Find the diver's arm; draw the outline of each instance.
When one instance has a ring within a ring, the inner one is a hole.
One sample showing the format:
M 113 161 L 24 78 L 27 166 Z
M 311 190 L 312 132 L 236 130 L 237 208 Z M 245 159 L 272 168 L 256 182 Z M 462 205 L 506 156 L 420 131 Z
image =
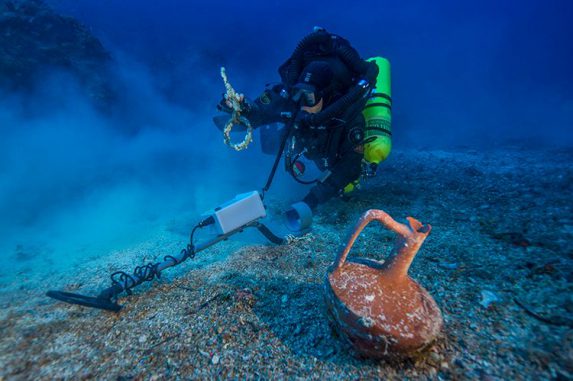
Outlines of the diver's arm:
M 284 121 L 283 112 L 292 112 L 295 106 L 286 94 L 281 91 L 285 88 L 282 84 L 277 84 L 268 86 L 259 97 L 252 102 L 247 101 L 245 111 L 241 114 L 248 119 L 253 127 Z
M 281 84 L 268 85 L 263 93 L 255 100 L 251 101 L 243 97 L 241 103 L 241 116 L 247 118 L 250 124 L 253 128 L 257 128 L 261 126 L 277 122 L 285 122 L 285 115 L 294 115 L 295 108 L 296 104 L 291 100 L 286 93 L 281 91 L 285 87 Z M 213 122 L 222 132 L 230 118 L 230 115 L 233 111 L 225 97 L 218 103 L 217 108 L 222 113 L 213 117 Z

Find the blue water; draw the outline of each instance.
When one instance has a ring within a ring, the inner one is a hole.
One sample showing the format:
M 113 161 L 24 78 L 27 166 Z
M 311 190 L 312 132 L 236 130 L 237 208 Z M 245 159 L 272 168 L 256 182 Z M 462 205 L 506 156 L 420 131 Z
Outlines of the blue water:
M 571 45 L 573 5 L 570 1 L 498 1 L 488 0 L 477 3 L 442 0 L 432 2 L 419 0 L 401 4 L 385 1 L 348 2 L 340 1 L 318 1 L 313 3 L 297 1 L 240 2 L 220 1 L 207 3 L 170 0 L 163 2 L 125 0 L 118 4 L 92 1 L 52 0 L 53 4 L 86 23 L 105 43 L 136 59 L 152 71 L 156 81 L 187 107 L 203 111 L 221 91 L 215 84 L 219 81 L 217 67 L 223 64 L 228 67 L 237 87 L 254 96 L 266 82 L 277 80 L 276 68 L 287 58 L 297 42 L 317 24 L 348 39 L 364 57 L 381 55 L 389 58 L 392 64 L 393 98 L 398 106 L 393 115 L 396 124 L 395 139 L 404 144 L 417 143 L 432 146 L 441 144 L 486 145 L 513 139 L 540 139 L 544 142 L 573 143 L 573 134 L 568 131 L 572 123 L 573 43 Z
M 254 98 L 267 82 L 278 81 L 277 67 L 288 57 L 299 40 L 317 24 L 348 39 L 364 57 L 382 55 L 392 62 L 394 147 L 490 149 L 518 142 L 531 147 L 573 146 L 573 23 L 573 1 L 486 1 L 470 3 L 456 1 L 364 2 L 322 1 L 210 2 L 127 0 L 120 1 L 52 0 L 47 2 L 61 14 L 78 18 L 112 55 L 120 89 L 130 101 L 120 115 L 102 115 L 83 95 L 78 82 L 59 72 L 38 79 L 37 90 L 32 96 L 4 90 L 0 102 L 0 259 L 14 261 L 29 271 L 45 271 L 44 262 L 55 268 L 85 260 L 86 253 L 107 253 L 145 241 L 155 230 L 180 222 L 182 232 L 192 225 L 193 217 L 240 192 L 261 188 L 273 159 L 252 149 L 238 155 L 223 145 L 221 135 L 209 121 L 224 90 L 218 68 L 226 66 L 233 86 Z M 301 187 L 280 176 L 276 197 L 290 203 L 305 193 Z

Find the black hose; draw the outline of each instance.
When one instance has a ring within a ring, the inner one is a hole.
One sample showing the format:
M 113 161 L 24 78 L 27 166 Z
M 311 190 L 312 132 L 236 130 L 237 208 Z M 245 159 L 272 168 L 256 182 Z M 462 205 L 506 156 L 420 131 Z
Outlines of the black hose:
M 274 234 L 268 227 L 261 223 L 256 222 L 254 225 L 259 231 L 262 234 L 271 242 L 275 244 L 280 245 L 284 244 L 288 241 L 286 237 L 282 238 Z
M 284 129 L 284 134 L 282 137 L 279 149 L 277 153 L 271 170 L 267 179 L 267 181 L 261 192 L 261 198 L 264 199 L 266 192 L 269 190 L 273 180 L 281 158 L 285 148 L 288 139 L 294 124 L 294 118 L 292 118 L 286 125 Z
M 353 71 L 361 75 L 365 75 L 368 68 L 368 63 L 361 58 L 355 49 L 347 45 L 339 45 L 335 51 L 336 55 Z
M 330 42 L 336 44 L 334 39 L 339 37 L 322 30 L 310 34 L 303 38 L 298 44 L 290 58 L 291 61 L 288 68 L 286 82 L 289 87 L 295 84 L 301 71 L 303 70 L 304 58 L 304 53 L 308 50 L 310 46 L 328 43 Z M 356 50 L 347 44 L 338 44 L 333 53 L 339 57 L 351 70 L 360 75 L 365 77 L 370 81 L 375 79 L 377 74 L 371 75 L 367 75 L 369 70 L 372 70 L 372 66 L 366 61 L 361 58 Z
M 348 45 L 341 45 L 336 48 L 335 53 L 349 68 L 360 75 L 371 83 L 374 83 L 378 74 L 379 69 L 375 63 L 364 60 L 361 58 L 355 49 Z
M 345 95 L 326 108 L 326 109 L 318 113 L 312 114 L 307 115 L 307 121 L 309 125 L 317 126 L 322 124 L 336 116 L 356 102 L 366 93 L 368 86 L 359 84 L 355 86 Z
M 286 169 L 287 171 L 295 181 L 301 184 L 306 185 L 310 185 L 319 182 L 319 180 L 318 179 L 310 180 L 303 180 L 299 179 L 295 173 L 294 174 L 293 163 L 294 163 L 303 155 L 304 151 L 299 153 L 293 158 L 295 159 L 290 159 L 287 155 L 285 158 Z
M 379 70 L 378 66 L 375 63 L 362 60 L 357 54 L 355 50 L 349 47 L 340 47 L 337 51 L 343 54 L 349 65 L 352 65 L 356 68 L 361 67 L 361 72 L 366 82 L 360 81 L 346 94 L 320 112 L 308 116 L 308 121 L 310 125 L 320 125 L 339 114 L 356 102 L 367 92 L 369 88 L 375 85 Z
M 331 34 L 323 30 L 319 30 L 308 35 L 301 40 L 297 45 L 290 58 L 290 63 L 288 66 L 285 81 L 288 88 L 294 85 L 298 79 L 298 77 L 303 68 L 305 51 L 307 51 L 309 46 L 315 45 L 328 42 L 331 38 Z

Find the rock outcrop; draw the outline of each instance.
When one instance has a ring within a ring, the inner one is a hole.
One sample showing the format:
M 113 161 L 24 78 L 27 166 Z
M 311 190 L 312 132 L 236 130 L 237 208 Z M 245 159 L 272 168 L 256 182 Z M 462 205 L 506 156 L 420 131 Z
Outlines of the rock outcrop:
M 69 72 L 75 77 L 91 99 L 100 106 L 108 102 L 114 95 L 109 83 L 109 67 L 111 56 L 98 39 L 91 34 L 89 30 L 75 19 L 57 14 L 41 0 L 0 0 L 0 87 L 12 91 L 31 91 L 41 78 L 54 70 Z

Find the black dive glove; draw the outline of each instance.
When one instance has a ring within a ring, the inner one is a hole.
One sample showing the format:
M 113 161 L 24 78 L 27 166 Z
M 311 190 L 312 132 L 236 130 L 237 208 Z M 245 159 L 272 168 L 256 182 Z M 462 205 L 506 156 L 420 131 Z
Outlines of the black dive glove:
M 220 111 L 225 112 L 230 114 L 234 111 L 232 107 L 230 106 L 228 100 L 227 102 L 226 94 L 223 94 L 223 97 L 217 105 L 217 109 Z M 244 95 L 240 103 L 241 113 L 242 114 L 244 115 L 249 113 L 252 109 L 252 105 L 251 104 Z
M 227 101 L 225 96 L 224 94 L 222 98 L 216 106 L 218 110 L 222 112 L 229 113 L 229 114 L 233 112 L 233 109 L 227 103 Z

